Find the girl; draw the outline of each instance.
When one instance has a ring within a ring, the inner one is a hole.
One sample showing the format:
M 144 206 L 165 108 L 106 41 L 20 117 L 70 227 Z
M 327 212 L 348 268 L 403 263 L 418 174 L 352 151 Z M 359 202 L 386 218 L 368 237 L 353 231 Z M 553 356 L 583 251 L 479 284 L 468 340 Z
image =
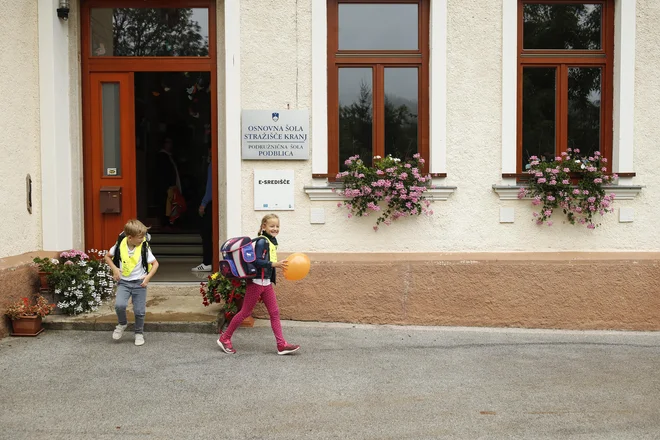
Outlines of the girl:
M 301 347 L 289 344 L 283 338 L 277 302 L 273 286 L 276 282 L 275 268 L 287 268 L 287 261 L 278 262 L 276 253 L 277 243 L 276 237 L 279 232 L 279 217 L 275 214 L 269 214 L 263 217 L 258 235 L 262 238 L 255 241 L 256 266 L 260 270 L 256 278 L 247 281 L 247 286 L 242 308 L 233 318 L 225 332 L 220 335 L 217 343 L 225 353 L 232 354 L 236 352 L 233 348 L 231 338 L 234 332 L 245 318 L 250 316 L 257 302 L 261 297 L 268 311 L 272 328 L 277 344 L 277 351 L 279 355 L 286 355 L 296 351 Z

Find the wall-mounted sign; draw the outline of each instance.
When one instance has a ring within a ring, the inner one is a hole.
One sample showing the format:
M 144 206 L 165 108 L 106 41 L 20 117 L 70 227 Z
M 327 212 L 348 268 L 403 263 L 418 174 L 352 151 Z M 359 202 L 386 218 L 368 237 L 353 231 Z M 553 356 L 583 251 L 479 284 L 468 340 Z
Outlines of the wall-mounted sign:
M 309 160 L 309 110 L 242 110 L 242 159 L 257 160 Z
M 254 209 L 258 211 L 263 210 L 294 210 L 294 170 L 254 170 Z

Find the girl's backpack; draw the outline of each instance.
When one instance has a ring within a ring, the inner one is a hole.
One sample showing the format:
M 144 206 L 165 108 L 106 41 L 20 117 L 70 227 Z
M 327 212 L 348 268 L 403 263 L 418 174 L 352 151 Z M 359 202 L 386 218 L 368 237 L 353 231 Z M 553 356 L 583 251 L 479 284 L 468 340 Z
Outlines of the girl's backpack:
M 257 268 L 254 264 L 256 257 L 254 246 L 254 242 L 259 238 L 252 239 L 246 236 L 229 238 L 221 247 L 222 260 L 219 263 L 219 269 L 221 274 L 227 278 L 235 278 L 242 279 L 255 278 L 258 272 Z

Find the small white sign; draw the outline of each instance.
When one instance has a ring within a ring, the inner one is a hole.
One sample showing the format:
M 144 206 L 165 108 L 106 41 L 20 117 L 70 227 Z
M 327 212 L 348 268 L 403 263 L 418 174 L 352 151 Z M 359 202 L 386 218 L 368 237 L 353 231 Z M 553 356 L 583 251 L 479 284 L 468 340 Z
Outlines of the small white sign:
M 247 160 L 307 160 L 309 156 L 309 110 L 242 110 L 242 159 Z
M 254 209 L 258 211 L 269 210 L 294 210 L 294 170 L 254 170 Z

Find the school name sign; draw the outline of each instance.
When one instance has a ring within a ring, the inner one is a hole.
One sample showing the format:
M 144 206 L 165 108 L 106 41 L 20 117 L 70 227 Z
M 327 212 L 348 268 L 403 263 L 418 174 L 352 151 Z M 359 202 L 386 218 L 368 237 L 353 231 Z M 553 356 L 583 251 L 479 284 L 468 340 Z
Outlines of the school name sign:
M 309 160 L 309 110 L 242 110 L 242 158 L 249 160 Z

